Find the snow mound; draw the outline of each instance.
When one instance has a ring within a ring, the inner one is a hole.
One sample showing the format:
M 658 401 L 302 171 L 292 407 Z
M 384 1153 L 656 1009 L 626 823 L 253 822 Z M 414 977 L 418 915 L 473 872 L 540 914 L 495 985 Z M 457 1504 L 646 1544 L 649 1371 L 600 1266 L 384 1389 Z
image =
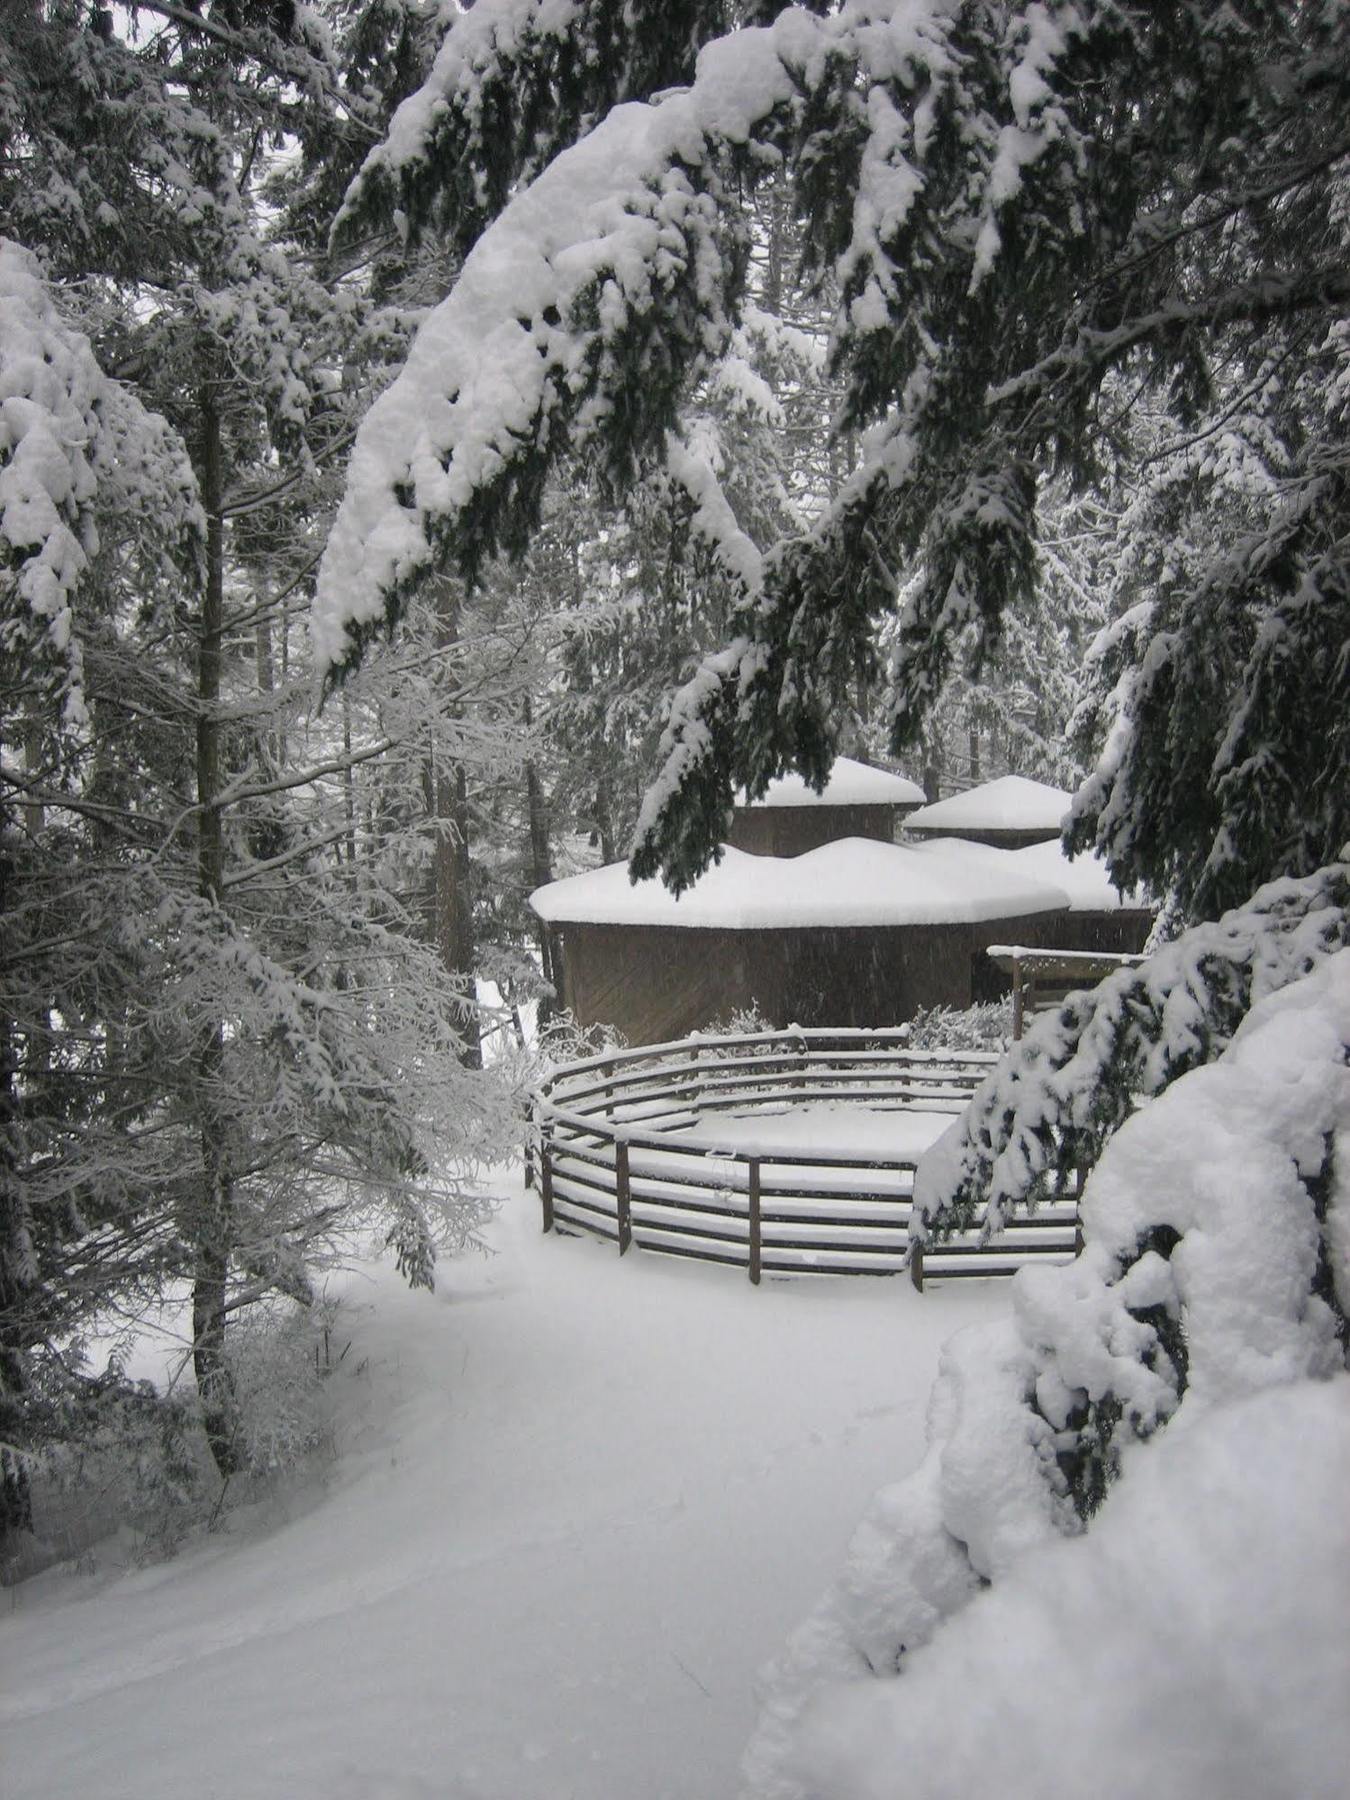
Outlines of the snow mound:
M 913 1477 L 881 1495 L 854 1540 L 842 1575 L 769 1672 L 767 1702 L 746 1765 L 754 1800 L 840 1800 L 1066 1792 L 1064 1770 L 1091 1770 L 1091 1792 L 1121 1799 L 1152 1792 L 1189 1800 L 1339 1793 L 1350 1747 L 1343 1697 L 1350 1656 L 1346 1627 L 1350 1424 L 1343 1330 L 1350 1299 L 1350 1191 L 1343 1148 L 1350 1143 L 1350 950 L 1339 951 L 1302 979 L 1257 1002 L 1219 1060 L 1183 1075 L 1114 1134 L 1082 1197 L 1083 1254 L 1066 1268 L 1021 1270 L 1012 1285 L 1015 1316 L 948 1344 L 930 1409 L 928 1458 Z
M 1131 1455 L 1127 1472 L 1086 1537 L 1048 1542 L 942 1629 L 898 1682 L 828 1686 L 806 1709 L 798 1729 L 799 1765 L 805 1791 L 845 1800 L 952 1800 L 995 1791 L 1006 1800 L 1037 1800 L 1082 1784 L 1101 1800 L 1136 1800 L 1139 1795 L 1260 1800 L 1283 1794 L 1325 1800 L 1341 1795 L 1350 1758 L 1350 1639 L 1346 1635 L 1350 1525 L 1343 1498 L 1350 1471 L 1350 1377 L 1255 1395 Z

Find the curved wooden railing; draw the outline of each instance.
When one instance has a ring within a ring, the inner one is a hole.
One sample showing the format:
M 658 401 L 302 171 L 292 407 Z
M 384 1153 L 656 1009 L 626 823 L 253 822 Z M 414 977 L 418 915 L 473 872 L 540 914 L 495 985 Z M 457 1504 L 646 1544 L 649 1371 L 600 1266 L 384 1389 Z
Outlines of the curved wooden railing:
M 959 1113 L 998 1057 L 986 1052 L 915 1050 L 901 1030 L 789 1030 L 717 1036 L 617 1051 L 559 1067 L 535 1095 L 537 1174 L 545 1230 L 584 1232 L 616 1242 L 621 1255 L 636 1243 L 641 1249 L 745 1267 L 756 1285 L 763 1275 L 893 1274 L 908 1266 L 916 1287 L 937 1276 L 1010 1274 L 1029 1259 L 1069 1259 L 1076 1249 L 1077 1213 L 1073 1202 L 1016 1214 L 996 1243 L 981 1246 L 975 1233 L 965 1233 L 910 1259 L 907 1240 L 915 1164 L 914 1156 L 879 1158 L 828 1137 L 828 1119 L 807 1150 L 787 1150 L 766 1124 L 770 1116 L 803 1104 L 835 1101 L 900 1112 Z M 739 1115 L 734 1143 L 689 1142 L 681 1134 L 731 1110 Z M 767 1119 L 762 1140 L 753 1136 L 754 1115 Z

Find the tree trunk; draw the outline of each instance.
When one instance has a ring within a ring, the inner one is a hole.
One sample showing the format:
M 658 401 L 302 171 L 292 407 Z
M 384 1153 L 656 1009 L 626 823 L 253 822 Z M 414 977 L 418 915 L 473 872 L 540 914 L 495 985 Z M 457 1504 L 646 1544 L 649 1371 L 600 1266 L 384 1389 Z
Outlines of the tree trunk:
M 189 1229 L 194 1251 L 193 1302 L 193 1359 L 208 1444 L 221 1475 L 228 1478 L 238 1466 L 236 1394 L 225 1354 L 226 1294 L 232 1239 L 232 1192 L 227 1127 L 220 1093 L 224 1059 L 224 1025 L 218 1017 L 206 1024 L 199 1045 L 196 1068 L 201 1157 L 200 1187 Z M 219 800 L 223 778 L 220 717 L 224 604 L 223 461 L 222 428 L 214 390 L 210 385 L 202 393 L 201 490 L 207 521 L 207 571 L 198 651 L 196 765 L 198 808 L 198 879 L 200 896 L 214 906 L 220 903 L 224 871 L 223 823 Z
M 482 1066 L 481 1029 L 474 996 L 475 947 L 473 925 L 470 846 L 471 838 L 466 773 L 462 762 L 452 761 L 432 743 L 433 773 L 430 790 L 435 835 L 432 865 L 432 930 L 446 969 L 461 978 L 470 1004 L 460 1028 L 464 1046 L 460 1057 L 467 1068 Z M 437 599 L 437 647 L 444 649 L 458 642 L 460 605 L 458 589 L 446 580 Z
M 20 1436 L 21 1398 L 26 1388 L 25 1363 L 26 1334 L 23 1324 L 24 1288 L 18 1271 L 22 1253 L 24 1217 L 11 1147 L 20 1110 L 9 1020 L 0 1014 L 0 1437 L 7 1440 Z M 28 1470 L 22 1458 L 7 1448 L 0 1448 L 0 1546 L 12 1535 L 32 1529 L 31 1497 Z M 0 918 L 7 898 L 7 870 L 5 852 L 0 845 Z
M 548 884 L 552 879 L 547 808 L 542 784 L 535 761 L 531 756 L 525 763 L 525 775 L 530 851 L 531 886 L 535 888 Z M 540 995 L 537 1011 L 537 1024 L 542 1028 L 550 1022 L 561 998 L 560 971 L 555 968 L 551 938 L 546 922 L 536 917 L 534 928 L 543 977 L 554 991 L 554 995 Z M 528 693 L 524 699 L 523 721 L 527 730 L 533 726 L 532 709 Z
M 618 860 L 613 820 L 613 811 L 610 781 L 607 773 L 602 773 L 598 781 L 595 799 L 595 822 L 600 841 L 602 863 L 608 865 Z

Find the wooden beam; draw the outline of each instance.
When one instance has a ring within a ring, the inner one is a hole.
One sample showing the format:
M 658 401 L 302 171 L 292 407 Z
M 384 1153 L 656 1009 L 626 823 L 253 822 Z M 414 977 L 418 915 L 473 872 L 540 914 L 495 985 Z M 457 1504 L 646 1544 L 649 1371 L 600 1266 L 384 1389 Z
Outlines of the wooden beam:
M 626 1141 L 618 1140 L 615 1147 L 616 1205 L 619 1251 L 621 1255 L 625 1254 L 631 1245 L 631 1192 L 629 1168 L 629 1149 Z
M 761 1190 L 761 1166 L 759 1158 L 751 1157 L 748 1163 L 748 1185 L 749 1279 L 752 1284 L 758 1286 L 761 1280 L 762 1245 Z

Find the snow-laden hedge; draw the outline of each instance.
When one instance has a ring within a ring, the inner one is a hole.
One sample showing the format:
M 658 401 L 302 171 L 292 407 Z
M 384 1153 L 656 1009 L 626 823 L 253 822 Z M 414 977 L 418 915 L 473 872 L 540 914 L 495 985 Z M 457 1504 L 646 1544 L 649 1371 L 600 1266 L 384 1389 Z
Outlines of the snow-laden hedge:
M 1258 1002 L 1216 1063 L 1187 1073 L 1127 1122 L 1110 1142 L 1083 1195 L 1084 1254 L 1069 1267 L 1020 1273 L 1007 1321 L 957 1335 L 947 1347 L 931 1404 L 928 1456 L 911 1478 L 879 1495 L 853 1542 L 842 1577 L 769 1674 L 767 1705 L 747 1762 L 754 1800 L 1070 1791 L 1062 1745 L 1094 1795 L 1327 1793 L 1349 1754 L 1342 1700 L 1327 1681 L 1327 1649 L 1344 1641 L 1344 1596 L 1327 1598 L 1350 1543 L 1343 1497 L 1350 1461 L 1345 1353 L 1350 1274 L 1350 950 L 1339 951 L 1302 979 Z

